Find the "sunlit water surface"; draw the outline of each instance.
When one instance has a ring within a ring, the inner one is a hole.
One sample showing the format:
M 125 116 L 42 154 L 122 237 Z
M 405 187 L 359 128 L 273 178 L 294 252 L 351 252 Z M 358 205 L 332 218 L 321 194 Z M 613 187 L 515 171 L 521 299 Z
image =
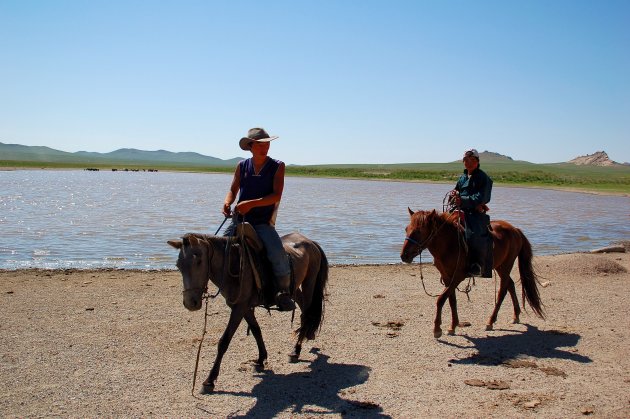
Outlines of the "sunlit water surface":
M 223 220 L 220 209 L 232 175 L 154 172 L 26 171 L 0 171 L 0 269 L 39 268 L 98 268 L 173 269 L 177 252 L 165 243 L 188 232 L 214 233 Z M 332 264 L 357 264 L 398 263 L 406 225 L 409 219 L 407 209 L 442 209 L 443 196 L 453 185 L 287 177 L 277 227 L 280 234 L 298 231 L 320 243 Z M 491 206 L 491 218 L 507 220 L 523 230 L 533 245 L 535 254 L 551 254 L 590 250 L 616 241 L 629 239 L 630 198 L 523 188 L 510 188 L 494 186 Z M 422 261 L 431 257 L 426 251 Z

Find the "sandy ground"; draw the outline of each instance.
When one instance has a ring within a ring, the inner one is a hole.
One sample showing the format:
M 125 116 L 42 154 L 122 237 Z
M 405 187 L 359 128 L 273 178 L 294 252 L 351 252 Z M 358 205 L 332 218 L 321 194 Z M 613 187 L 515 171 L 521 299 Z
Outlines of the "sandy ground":
M 223 300 L 214 300 L 209 307 L 208 333 L 203 344 L 198 381 L 193 397 L 191 390 L 195 359 L 203 325 L 203 311 L 188 312 L 181 303 L 181 278 L 178 272 L 109 270 L 91 271 L 0 271 L 0 417 L 68 416 L 73 417 L 117 416 L 198 417 L 276 416 L 377 417 L 554 417 L 630 417 L 630 273 L 630 253 L 580 254 L 535 257 L 535 265 L 545 286 L 540 289 L 548 319 L 537 319 L 530 310 L 521 316 L 521 324 L 511 325 L 512 303 L 505 301 L 495 331 L 486 332 L 484 326 L 494 304 L 495 280 L 479 278 L 469 295 L 458 293 L 460 320 L 472 323 L 451 336 L 433 339 L 434 299 L 423 292 L 419 265 L 331 267 L 325 323 L 319 337 L 305 345 L 301 362 L 292 364 L 286 359 L 292 345 L 291 315 L 257 310 L 270 357 L 266 370 L 257 372 L 250 362 L 257 354 L 254 340 L 241 325 L 225 357 L 214 395 L 198 395 L 200 384 L 208 374 L 216 351 L 216 343 L 226 324 L 228 312 Z M 422 265 L 425 285 L 431 294 L 440 291 L 439 277 L 433 265 Z M 448 326 L 451 311 L 445 308 L 443 322 Z

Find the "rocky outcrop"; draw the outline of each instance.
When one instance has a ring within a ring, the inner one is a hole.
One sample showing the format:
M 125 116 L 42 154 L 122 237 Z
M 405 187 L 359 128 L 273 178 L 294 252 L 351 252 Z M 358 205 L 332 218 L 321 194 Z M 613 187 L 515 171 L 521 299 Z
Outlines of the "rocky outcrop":
M 611 166 L 618 165 L 619 163 L 612 161 L 609 157 L 605 151 L 598 151 L 593 154 L 584 156 L 576 157 L 568 162 L 578 165 L 605 166 Z

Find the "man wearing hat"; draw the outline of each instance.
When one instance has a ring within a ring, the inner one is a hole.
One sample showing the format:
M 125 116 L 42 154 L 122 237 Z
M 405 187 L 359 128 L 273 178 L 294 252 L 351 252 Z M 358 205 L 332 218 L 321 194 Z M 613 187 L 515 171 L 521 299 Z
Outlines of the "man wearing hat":
M 226 235 L 233 235 L 237 222 L 248 222 L 253 226 L 264 245 L 267 256 L 272 266 L 276 284 L 276 303 L 280 311 L 290 311 L 296 308 L 289 292 L 290 284 L 290 269 L 289 262 L 280 238 L 275 228 L 275 220 L 277 209 L 281 200 L 284 185 L 285 163 L 267 156 L 272 141 L 279 137 L 269 136 L 263 128 L 253 128 L 248 131 L 247 136 L 240 139 L 239 146 L 244 150 L 249 150 L 252 154 L 251 158 L 241 161 L 237 164 L 231 186 L 226 196 L 222 210 L 223 214 L 227 217 L 232 215 L 231 206 L 238 194 L 238 201 L 234 209 L 237 216 L 226 230 Z
M 479 154 L 476 149 L 470 149 L 463 154 L 463 161 L 465 168 L 464 172 L 460 177 L 452 193 L 457 206 L 465 213 L 466 227 L 465 234 L 468 247 L 467 275 L 488 278 L 492 278 L 493 260 L 493 241 L 490 231 L 490 220 L 487 214 L 488 208 L 486 204 L 490 201 L 493 181 L 479 166 Z

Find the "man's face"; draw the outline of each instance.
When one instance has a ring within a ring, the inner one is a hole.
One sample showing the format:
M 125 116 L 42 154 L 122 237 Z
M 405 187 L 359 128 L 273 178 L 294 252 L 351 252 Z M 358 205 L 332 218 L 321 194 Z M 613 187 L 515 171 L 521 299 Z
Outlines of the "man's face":
M 251 151 L 254 156 L 266 156 L 269 150 L 270 146 L 270 142 L 263 142 L 253 141 L 251 144 Z
M 479 163 L 477 159 L 476 158 L 471 156 L 468 156 L 463 158 L 463 162 L 466 169 L 467 169 L 468 173 L 470 173 L 477 168 Z

